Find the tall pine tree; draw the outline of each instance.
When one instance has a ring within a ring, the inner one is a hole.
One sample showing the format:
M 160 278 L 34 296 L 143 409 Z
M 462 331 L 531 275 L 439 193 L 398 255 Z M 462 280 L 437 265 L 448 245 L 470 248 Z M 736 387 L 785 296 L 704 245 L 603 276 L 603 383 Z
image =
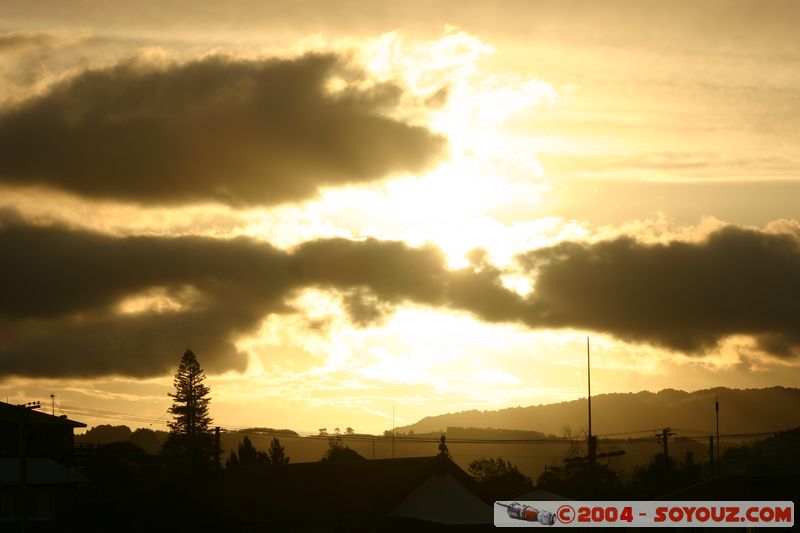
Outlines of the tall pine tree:
M 173 421 L 168 423 L 170 433 L 162 449 L 162 453 L 176 463 L 189 464 L 186 466 L 209 466 L 214 460 L 214 442 L 210 426 L 212 421 L 209 415 L 210 388 L 204 384 L 205 374 L 192 350 L 186 350 L 180 362 L 174 378 L 175 393 L 168 393 L 174 399 L 169 411 L 174 417 Z

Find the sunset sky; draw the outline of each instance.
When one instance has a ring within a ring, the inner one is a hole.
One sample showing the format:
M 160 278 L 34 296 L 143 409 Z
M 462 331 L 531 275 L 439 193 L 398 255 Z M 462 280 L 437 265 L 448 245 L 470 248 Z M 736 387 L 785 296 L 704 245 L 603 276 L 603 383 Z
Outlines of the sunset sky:
M 309 431 L 339 427 L 374 433 L 401 424 L 444 412 L 546 403 L 585 397 L 585 338 L 592 336 L 593 393 L 728 387 L 800 386 L 800 2 L 789 0 L 528 0 L 496 2 L 442 1 L 52 1 L 0 0 L 0 398 L 17 403 L 55 397 L 59 406 L 137 414 L 142 420 L 71 415 L 80 421 L 163 428 L 175 368 L 184 350 L 191 347 L 208 373 L 214 422 L 224 426 L 267 426 Z

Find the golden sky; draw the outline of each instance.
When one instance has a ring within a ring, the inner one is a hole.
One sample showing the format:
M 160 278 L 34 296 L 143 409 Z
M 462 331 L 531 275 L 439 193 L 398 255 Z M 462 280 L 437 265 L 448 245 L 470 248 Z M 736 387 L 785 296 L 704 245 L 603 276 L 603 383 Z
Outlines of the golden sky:
M 58 404 L 165 419 L 172 373 L 184 349 L 192 347 L 210 377 L 213 416 L 219 425 L 287 427 L 303 431 L 348 426 L 377 433 L 391 426 L 393 405 L 398 425 L 443 412 L 546 403 L 585 396 L 585 337 L 593 338 L 593 392 L 800 385 L 800 179 L 800 40 L 800 3 L 774 0 L 679 1 L 337 2 L 310 1 L 34 2 L 0 0 L 0 265 L 4 297 L 0 309 L 0 396 L 16 403 L 56 396 Z M 81 417 L 90 424 L 115 423 L 112 419 Z

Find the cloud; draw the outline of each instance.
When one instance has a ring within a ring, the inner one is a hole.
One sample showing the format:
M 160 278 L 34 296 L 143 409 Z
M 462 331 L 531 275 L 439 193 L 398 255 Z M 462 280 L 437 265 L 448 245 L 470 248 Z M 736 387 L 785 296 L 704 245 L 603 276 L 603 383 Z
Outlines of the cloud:
M 331 54 L 310 54 L 296 58 L 250 61 L 214 56 L 177 65 L 131 60 L 106 69 L 87 70 L 52 87 L 48 92 L 0 112 L 0 182 L 17 185 L 45 185 L 85 196 L 151 204 L 218 202 L 234 205 L 269 205 L 313 197 L 321 187 L 372 181 L 395 173 L 423 171 L 443 155 L 444 139 L 430 131 L 388 116 L 398 110 L 402 90 L 390 83 L 371 83 L 364 74 Z M 347 83 L 343 89 L 331 94 L 326 86 L 335 75 Z
M 0 367 L 1 373 L 45 376 L 122 374 L 140 376 L 165 374 L 174 363 L 174 355 L 189 346 L 198 350 L 209 371 L 244 370 L 247 356 L 235 350 L 235 336 L 255 329 L 266 314 L 284 309 L 281 296 L 290 289 L 288 256 L 268 245 L 245 239 L 219 240 L 205 238 L 117 237 L 59 227 L 37 227 L 17 224 L 6 218 L 6 228 L 0 232 L 0 257 L 3 261 L 1 286 L 4 297 L 0 305 Z M 119 311 L 120 304 L 132 296 L 147 295 L 157 288 L 176 305 L 163 307 L 147 306 L 135 313 Z
M 467 312 L 486 322 L 518 323 L 533 329 L 573 328 L 606 333 L 628 342 L 649 344 L 692 355 L 711 354 L 721 340 L 734 335 L 751 335 L 761 351 L 781 358 L 800 356 L 800 330 L 796 318 L 800 310 L 800 240 L 795 233 L 780 233 L 728 226 L 713 231 L 703 240 L 644 243 L 627 236 L 591 243 L 568 241 L 518 254 L 515 265 L 532 283 L 534 290 L 525 297 L 503 285 L 503 270 L 477 258 L 468 269 L 448 270 L 437 248 L 413 249 L 401 244 L 376 241 L 325 240 L 305 245 L 295 254 L 295 260 L 313 249 L 317 258 L 306 262 L 326 270 L 311 277 L 318 283 L 343 289 L 361 284 L 381 300 L 396 303 L 404 301 Z
M 568 242 L 524 254 L 519 258 L 536 284 L 524 322 L 535 327 L 571 327 L 606 332 L 622 339 L 659 345 L 681 352 L 702 354 L 728 335 L 745 334 L 756 336 L 761 348 L 776 356 L 798 354 L 800 331 L 796 318 L 800 305 L 800 241 L 794 236 L 728 226 L 712 233 L 702 242 L 672 242 L 664 244 L 643 244 L 627 236 L 591 244 Z
M 169 372 L 178 354 L 189 345 L 201 355 L 208 371 L 243 370 L 248 358 L 234 347 L 238 337 L 258 330 L 261 320 L 271 313 L 294 312 L 286 303 L 296 289 L 313 286 L 329 287 L 360 297 L 350 305 L 355 320 L 366 324 L 377 319 L 372 313 L 383 313 L 406 300 L 434 303 L 442 283 L 435 278 L 445 272 L 443 254 L 434 248 L 413 249 L 398 242 L 330 240 L 309 241 L 290 253 L 250 238 L 220 239 L 206 237 L 114 236 L 57 225 L 30 225 L 15 210 L 0 210 L 0 289 L 5 296 L 0 300 L 0 373 L 48 377 L 112 375 L 153 376 Z
M 796 357 L 800 351 L 800 331 L 796 319 L 800 306 L 800 242 L 796 235 L 727 226 L 712 233 L 703 241 L 646 244 L 625 236 L 595 243 L 565 242 L 519 254 L 515 267 L 531 280 L 534 290 L 524 297 L 502 285 L 503 271 L 474 254 L 470 267 L 450 271 L 441 250 L 431 246 L 414 248 L 400 242 L 374 240 L 318 239 L 285 252 L 250 238 L 218 239 L 207 237 L 113 236 L 56 225 L 37 226 L 27 223 L 17 212 L 0 210 L 0 291 L 0 373 L 33 376 L 162 375 L 169 372 L 179 353 L 189 345 L 199 353 L 210 372 L 244 369 L 248 358 L 234 347 L 238 337 L 255 332 L 268 314 L 297 312 L 287 304 L 298 290 L 314 287 L 340 292 L 353 324 L 373 325 L 394 308 L 408 302 L 467 313 L 489 323 L 518 323 L 532 329 L 575 328 L 606 333 L 630 342 L 646 343 L 693 355 L 709 354 L 721 340 L 736 334 L 755 337 L 759 349 L 777 357 Z
M 98 41 L 86 32 L 48 31 L 16 31 L 0 34 L 0 78 L 3 82 L 0 88 L 0 108 L 7 107 L 41 92 L 47 86 L 76 66 L 85 64 L 86 56 L 82 53 L 90 43 Z
M 395 303 L 407 300 L 434 305 L 442 300 L 445 287 L 445 258 L 441 250 L 432 246 L 413 248 L 401 242 L 372 239 L 353 241 L 338 238 L 309 241 L 296 248 L 293 257 L 301 279 L 306 286 L 318 285 L 345 290 L 353 287 L 364 286 L 384 302 Z

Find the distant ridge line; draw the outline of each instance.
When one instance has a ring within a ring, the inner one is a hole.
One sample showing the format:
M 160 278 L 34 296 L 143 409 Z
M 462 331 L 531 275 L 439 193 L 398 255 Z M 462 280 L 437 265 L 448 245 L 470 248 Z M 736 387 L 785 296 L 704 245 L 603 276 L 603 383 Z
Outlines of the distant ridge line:
M 606 437 L 652 431 L 648 430 L 631 431 L 626 428 L 654 427 L 695 428 L 681 432 L 709 435 L 714 433 L 714 397 L 718 395 L 721 407 L 720 420 L 722 432 L 727 435 L 765 434 L 800 426 L 800 410 L 785 409 L 785 405 L 800 405 L 800 388 L 776 386 L 758 389 L 735 389 L 720 387 L 689 392 L 672 389 L 664 389 L 658 392 L 642 391 L 634 393 L 607 393 L 592 396 L 595 434 Z M 428 433 L 442 431 L 449 427 L 484 429 L 499 428 L 510 431 L 533 431 L 556 435 L 579 434 L 586 426 L 585 398 L 554 403 L 504 408 L 493 410 L 470 410 L 425 417 L 413 424 L 397 428 L 398 432 Z

